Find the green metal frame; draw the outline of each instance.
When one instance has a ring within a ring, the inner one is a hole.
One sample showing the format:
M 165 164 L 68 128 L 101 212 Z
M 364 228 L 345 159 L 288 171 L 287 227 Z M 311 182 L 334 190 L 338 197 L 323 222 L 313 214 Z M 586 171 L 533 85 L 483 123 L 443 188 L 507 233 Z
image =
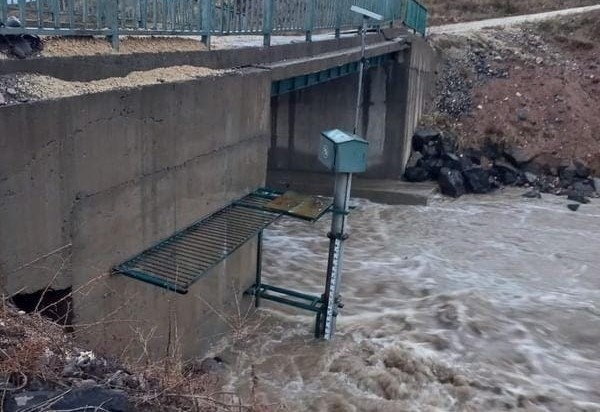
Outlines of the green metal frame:
M 213 258 L 207 258 L 205 254 L 197 257 L 201 261 L 206 262 L 206 268 L 200 270 L 193 276 L 188 276 L 189 280 L 181 279 L 173 279 L 173 277 L 160 276 L 150 270 L 140 270 L 138 266 L 139 262 L 149 255 L 156 253 L 160 253 L 161 248 L 164 248 L 185 237 L 190 231 L 202 226 L 219 214 L 236 207 L 249 210 L 260 210 L 243 207 L 238 203 L 243 199 L 239 199 L 231 203 L 219 210 L 193 223 L 193 224 L 158 242 L 149 248 L 131 258 L 125 262 L 114 267 L 113 271 L 153 285 L 173 291 L 182 294 L 187 293 L 190 286 L 205 274 L 237 250 L 241 246 L 260 232 L 269 224 L 278 219 L 283 213 L 275 213 L 266 211 L 273 217 L 265 219 L 265 224 L 257 224 L 256 228 L 249 233 L 245 232 L 239 236 L 239 240 L 233 248 L 226 253 L 217 255 Z M 276 197 L 278 193 L 267 189 L 258 189 L 254 194 L 268 201 Z M 158 263 L 164 273 L 168 269 L 167 264 Z M 208 241 L 209 246 L 212 241 Z
M 276 96 L 281 95 L 313 86 L 346 76 L 353 74 L 358 73 L 360 69 L 360 62 L 356 61 L 317 72 L 298 76 L 273 82 L 272 85 L 271 95 Z M 387 54 L 372 57 L 367 59 L 367 67 L 383 65 L 392 59 L 392 54 Z
M 424 35 L 426 34 L 427 26 L 428 10 L 422 3 L 417 0 L 406 0 L 404 7 L 403 16 L 402 20 L 406 26 L 414 30 L 418 33 Z
M 262 299 L 309 311 L 316 314 L 314 334 L 316 338 L 320 337 L 319 325 L 326 309 L 325 302 L 323 296 L 317 296 L 289 289 L 266 284 L 262 282 L 262 267 L 263 233 L 261 230 L 258 235 L 258 243 L 256 261 L 256 275 L 255 284 L 243 293 L 254 297 L 256 308 L 260 307 Z
M 309 218 L 292 213 L 268 207 L 269 202 L 283 193 L 265 188 L 261 188 L 227 205 L 221 209 L 195 222 L 191 225 L 158 242 L 149 248 L 113 268 L 114 272 L 122 274 L 144 282 L 182 294 L 186 294 L 191 285 L 233 253 L 249 240 L 258 235 L 261 244 L 263 228 L 285 215 L 309 221 L 316 221 L 331 209 L 330 205 L 324 208 L 318 216 Z M 258 265 L 262 256 L 262 243 L 258 252 Z M 261 269 L 257 266 L 257 274 Z M 181 263 L 181 268 L 176 266 Z

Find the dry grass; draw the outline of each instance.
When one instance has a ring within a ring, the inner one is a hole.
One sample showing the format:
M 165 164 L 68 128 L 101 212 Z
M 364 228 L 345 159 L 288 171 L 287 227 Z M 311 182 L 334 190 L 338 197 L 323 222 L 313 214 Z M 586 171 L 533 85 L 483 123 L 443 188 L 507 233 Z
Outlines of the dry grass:
M 27 314 L 14 308 L 5 298 L 0 303 L 0 377 L 3 381 L 3 390 L 16 390 L 25 386 L 33 380 L 59 381 L 64 364 L 64 359 L 70 343 L 61 326 L 48 320 L 37 314 Z
M 425 4 L 428 8 L 431 16 L 429 21 L 430 25 L 435 25 L 477 20 L 507 16 L 542 12 L 598 4 L 597 0 L 455 0 L 451 1 L 443 0 L 424 0 Z
M 9 296 L 3 296 L 0 301 L 0 411 L 7 393 L 29 389 L 32 383 L 48 388 L 59 388 L 63 391 L 78 385 L 82 379 L 94 379 L 98 385 L 127 391 L 136 410 L 159 411 L 227 412 L 231 411 L 268 412 L 284 409 L 280 403 L 266 404 L 257 397 L 258 378 L 252 374 L 251 394 L 245 398 L 234 392 L 221 390 L 224 382 L 223 370 L 207 371 L 198 360 L 185 360 L 182 355 L 177 318 L 174 308 L 169 311 L 169 336 L 165 355 L 159 359 L 148 349 L 156 331 L 152 329 L 137 328 L 132 325 L 133 345 L 140 350 L 140 356 L 133 358 L 106 359 L 78 348 L 72 340 L 72 335 L 65 332 L 66 328 L 79 332 L 89 329 L 91 325 L 58 324 L 43 316 L 47 308 L 42 301 L 65 265 L 61 265 L 42 294 L 32 313 L 25 313 L 11 304 Z M 196 296 L 229 327 L 229 337 L 235 342 L 243 341 L 261 325 L 261 321 L 250 321 L 253 312 L 253 302 L 249 302 L 246 308 L 239 299 L 240 291 L 232 285 L 235 307 L 228 313 L 213 306 L 201 296 Z M 102 273 L 60 299 L 70 299 L 75 292 L 84 295 L 107 276 Z M 93 324 L 96 328 L 112 321 L 110 315 Z M 83 353 L 84 357 L 91 355 L 90 361 L 81 366 L 77 359 L 81 359 Z M 23 266 L 28 267 L 38 263 L 37 259 Z M 39 412 L 43 410 L 52 403 L 41 405 Z
M 74 325 L 55 322 L 43 316 L 49 306 L 55 306 L 64 300 L 70 300 L 75 293 L 86 297 L 93 288 L 104 281 L 109 274 L 100 274 L 56 301 L 49 304 L 45 298 L 71 257 L 69 252 L 65 258 L 60 254 L 70 249 L 70 245 L 66 245 L 15 269 L 35 267 L 46 258 L 56 255 L 60 256 L 62 263 L 44 289 L 32 313 L 26 313 L 11 304 L 11 297 L 6 295 L 0 296 L 0 410 L 2 410 L 7 393 L 31 389 L 31 385 L 51 389 L 60 388 L 63 393 L 79 385 L 83 379 L 92 379 L 100 386 L 125 390 L 136 410 L 159 411 L 227 412 L 231 411 L 264 412 L 285 410 L 285 406 L 280 403 L 266 403 L 257 397 L 259 381 L 255 374 L 251 373 L 250 394 L 244 398 L 235 392 L 222 390 L 226 378 L 225 368 L 208 369 L 196 359 L 188 360 L 183 358 L 175 304 L 176 294 L 169 295 L 169 333 L 164 356 L 157 360 L 149 348 L 156 329 L 138 327 L 135 320 L 117 320 L 132 323 L 132 344 L 139 349 L 140 356 L 133 358 L 123 356 L 109 359 L 78 348 L 72 338 L 65 330 L 73 329 L 76 333 L 97 328 L 113 322 L 112 312 L 92 325 Z M 213 306 L 201 296 L 195 296 L 229 327 L 228 337 L 234 342 L 243 341 L 261 325 L 262 321 L 254 317 L 253 302 L 243 302 L 238 298 L 241 294 L 239 288 L 231 284 L 235 304 L 231 311 L 227 312 Z M 51 407 L 51 402 L 34 409 L 41 412 Z
M 256 397 L 258 380 L 253 374 L 251 385 L 252 390 L 249 399 L 244 399 L 234 392 L 221 390 L 222 378 L 219 374 L 202 370 L 197 361 L 183 361 L 176 335 L 167 356 L 157 361 L 152 359 L 149 354 L 134 360 L 109 360 L 97 357 L 92 366 L 94 373 L 78 367 L 75 375 L 65 375 L 65 366 L 74 364 L 71 360 L 83 352 L 75 346 L 62 327 L 37 313 L 25 313 L 12 306 L 7 298 L 3 298 L 0 305 L 0 411 L 7 393 L 28 389 L 31 383 L 41 383 L 47 387 L 69 389 L 82 379 L 93 379 L 101 386 L 126 390 L 136 410 L 159 411 L 227 412 L 231 411 L 264 412 L 284 410 L 282 404 L 263 404 Z M 148 335 L 138 335 L 138 344 L 141 348 L 147 343 Z M 241 325 L 246 313 L 240 312 L 241 318 L 235 321 L 230 317 L 235 326 Z M 240 326 L 236 333 L 241 334 L 245 326 Z

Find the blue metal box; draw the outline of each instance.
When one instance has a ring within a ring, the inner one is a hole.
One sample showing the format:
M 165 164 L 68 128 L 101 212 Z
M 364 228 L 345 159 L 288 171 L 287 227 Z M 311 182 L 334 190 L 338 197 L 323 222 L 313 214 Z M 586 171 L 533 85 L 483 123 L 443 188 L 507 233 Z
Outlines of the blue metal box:
M 340 173 L 349 173 L 364 172 L 366 169 L 367 160 L 368 142 L 357 135 L 347 133 L 338 129 L 321 132 L 321 138 L 319 152 L 319 160 L 330 170 Z

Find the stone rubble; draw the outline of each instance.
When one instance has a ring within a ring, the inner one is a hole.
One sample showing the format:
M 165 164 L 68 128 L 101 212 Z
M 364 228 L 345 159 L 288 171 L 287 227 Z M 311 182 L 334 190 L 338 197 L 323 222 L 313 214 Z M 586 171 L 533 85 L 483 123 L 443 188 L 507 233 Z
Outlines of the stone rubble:
M 466 193 L 484 194 L 504 186 L 519 186 L 531 189 L 522 196 L 529 198 L 541 198 L 541 192 L 567 196 L 569 200 L 584 204 L 589 202 L 589 197 L 599 197 L 600 178 L 591 176 L 589 167 L 580 159 L 558 165 L 548 164 L 544 157 L 531 156 L 518 147 L 506 147 L 488 141 L 484 147 L 459 150 L 455 137 L 449 133 L 429 128 L 417 129 L 413 137 L 413 151 L 404 175 L 406 181 L 417 182 L 434 180 L 438 182 L 441 193 L 453 197 L 459 197 Z

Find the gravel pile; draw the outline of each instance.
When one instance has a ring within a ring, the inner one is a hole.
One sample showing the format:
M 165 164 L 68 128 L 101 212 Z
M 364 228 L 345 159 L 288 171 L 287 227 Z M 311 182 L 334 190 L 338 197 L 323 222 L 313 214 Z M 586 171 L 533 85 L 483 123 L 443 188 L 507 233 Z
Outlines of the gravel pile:
M 23 103 L 31 101 L 54 99 L 65 97 L 96 93 L 109 90 L 134 88 L 153 84 L 185 81 L 208 76 L 216 76 L 224 74 L 226 71 L 186 65 L 155 69 L 147 71 L 135 71 L 124 77 L 116 77 L 86 82 L 71 82 L 43 75 L 29 74 L 15 74 L 0 76 L 0 105 Z
M 49 37 L 44 39 L 44 50 L 40 55 L 44 57 L 56 57 L 79 56 L 113 54 L 159 53 L 163 53 L 187 51 L 197 51 L 206 50 L 205 46 L 199 39 L 178 37 L 160 37 L 152 36 L 126 37 L 121 39 L 118 52 L 111 48 L 111 44 L 105 38 L 93 37 L 90 36 L 86 37 Z

